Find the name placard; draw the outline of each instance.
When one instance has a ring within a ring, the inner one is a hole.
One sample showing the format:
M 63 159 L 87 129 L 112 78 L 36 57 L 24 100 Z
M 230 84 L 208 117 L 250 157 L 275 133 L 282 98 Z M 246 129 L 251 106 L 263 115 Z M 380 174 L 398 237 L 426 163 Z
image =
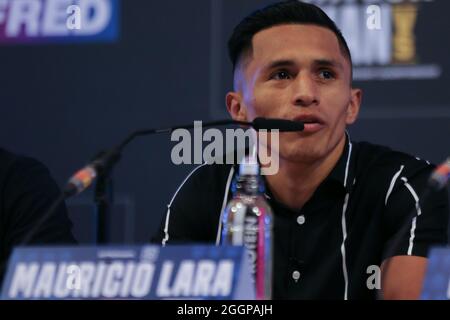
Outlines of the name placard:
M 11 257 L 2 290 L 2 299 L 228 299 L 254 299 L 254 287 L 252 283 L 247 255 L 243 247 L 195 246 L 107 246 L 85 247 L 32 247 L 16 248 Z

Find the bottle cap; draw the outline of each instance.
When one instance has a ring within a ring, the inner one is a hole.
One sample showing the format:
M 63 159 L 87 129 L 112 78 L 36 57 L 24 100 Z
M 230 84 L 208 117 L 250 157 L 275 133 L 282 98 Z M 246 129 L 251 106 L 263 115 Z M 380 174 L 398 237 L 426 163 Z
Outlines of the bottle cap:
M 240 165 L 239 174 L 242 175 L 259 175 L 259 165 L 255 157 L 246 156 L 243 160 Z

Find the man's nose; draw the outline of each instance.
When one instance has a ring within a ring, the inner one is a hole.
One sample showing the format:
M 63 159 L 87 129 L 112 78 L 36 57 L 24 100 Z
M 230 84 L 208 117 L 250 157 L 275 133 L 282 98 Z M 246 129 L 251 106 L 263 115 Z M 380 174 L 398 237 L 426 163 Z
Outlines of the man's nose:
M 310 75 L 306 74 L 301 74 L 296 79 L 293 84 L 293 94 L 292 101 L 293 105 L 302 107 L 306 107 L 318 104 L 319 102 L 317 85 Z

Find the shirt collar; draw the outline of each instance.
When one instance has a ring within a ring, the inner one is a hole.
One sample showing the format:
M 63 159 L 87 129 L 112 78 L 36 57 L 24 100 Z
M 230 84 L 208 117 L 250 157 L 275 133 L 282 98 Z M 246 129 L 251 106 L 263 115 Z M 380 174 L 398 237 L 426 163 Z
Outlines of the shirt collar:
M 354 154 L 353 145 L 347 132 L 346 133 L 346 139 L 344 149 L 342 154 L 335 166 L 327 177 L 324 182 L 327 181 L 333 181 L 338 182 L 348 193 L 354 181 L 354 169 L 353 152 Z
M 344 149 L 342 154 L 335 166 L 330 173 L 325 179 L 319 186 L 319 188 L 323 187 L 327 182 L 333 182 L 342 187 L 346 192 L 350 192 L 352 186 L 354 182 L 354 176 L 355 178 L 354 169 L 355 171 L 354 162 L 354 154 L 353 145 L 350 139 L 348 132 L 346 132 L 346 139 Z M 265 193 L 265 197 L 270 200 L 272 200 L 273 196 L 270 190 L 270 188 L 266 188 Z M 266 176 L 262 176 L 266 185 L 267 187 L 267 181 L 265 177 Z

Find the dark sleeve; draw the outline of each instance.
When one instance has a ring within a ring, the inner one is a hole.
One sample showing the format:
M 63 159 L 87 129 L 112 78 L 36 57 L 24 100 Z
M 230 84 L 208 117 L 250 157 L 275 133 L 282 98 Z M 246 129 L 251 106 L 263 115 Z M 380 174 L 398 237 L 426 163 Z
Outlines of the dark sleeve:
M 429 177 L 434 167 L 423 162 L 415 160 L 408 165 L 405 165 L 404 171 L 400 175 L 397 180 L 387 203 L 384 219 L 384 226 L 387 231 L 386 233 L 387 239 L 384 249 L 383 259 L 397 255 L 409 255 L 427 257 L 430 247 L 439 245 L 442 246 L 446 245 L 448 241 L 448 227 L 449 211 L 448 192 L 445 188 L 438 192 L 432 191 L 427 187 Z
M 2 240 L 3 256 L 7 256 L 15 245 L 21 244 L 25 236 L 26 238 L 37 222 L 48 210 L 51 205 L 59 196 L 61 192 L 45 166 L 39 162 L 30 158 L 18 158 L 11 166 L 6 176 L 2 187 L 4 235 Z M 71 231 L 72 226 L 67 214 L 64 202 L 54 212 L 31 237 L 28 244 L 38 245 L 43 244 L 72 244 L 76 243 Z
M 197 168 L 187 176 L 176 191 L 168 205 L 157 234 L 152 238 L 152 242 L 159 244 L 171 244 L 195 242 L 200 243 L 215 243 L 219 225 L 221 209 L 225 192 L 226 180 L 231 168 L 231 165 L 222 173 L 215 173 L 213 166 L 206 165 Z

